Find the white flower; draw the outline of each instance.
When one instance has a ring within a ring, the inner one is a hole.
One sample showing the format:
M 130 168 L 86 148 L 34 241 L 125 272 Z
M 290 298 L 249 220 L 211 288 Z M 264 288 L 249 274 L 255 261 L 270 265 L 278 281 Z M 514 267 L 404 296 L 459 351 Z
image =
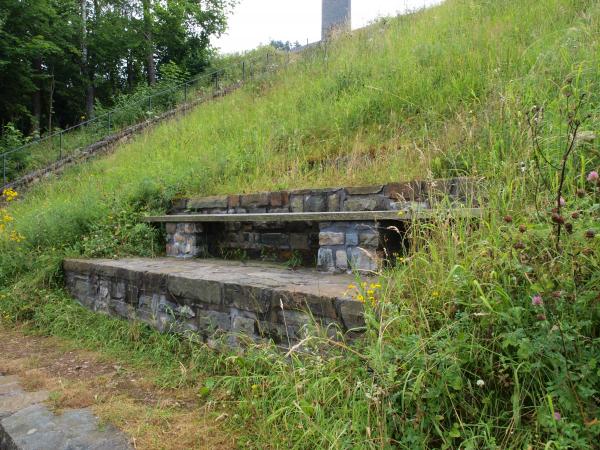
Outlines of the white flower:
M 483 387 L 485 384 L 484 380 L 480 379 L 479 378 L 476 383 L 478 387 Z

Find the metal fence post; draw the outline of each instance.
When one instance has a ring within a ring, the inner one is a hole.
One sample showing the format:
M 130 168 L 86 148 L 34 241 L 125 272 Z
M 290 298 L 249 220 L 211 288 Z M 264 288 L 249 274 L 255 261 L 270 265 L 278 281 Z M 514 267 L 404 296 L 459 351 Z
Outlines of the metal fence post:
M 187 82 L 185 82 L 184 85 L 184 103 L 187 103 Z
M 244 82 L 246 78 L 245 61 L 242 61 L 242 79 Z
M 152 98 L 150 95 L 148 98 L 148 112 L 151 112 L 152 108 Z
M 7 167 L 6 158 L 6 154 L 3 154 L 3 185 L 6 185 L 7 183 Z
M 219 78 L 219 73 L 218 70 L 215 74 L 215 93 L 219 91 L 218 90 L 219 84 L 218 86 Z
M 111 132 L 111 113 L 109 110 L 108 115 L 108 133 L 110 136 Z
M 59 160 L 62 159 L 62 155 L 63 141 L 63 133 L 62 130 L 59 134 Z

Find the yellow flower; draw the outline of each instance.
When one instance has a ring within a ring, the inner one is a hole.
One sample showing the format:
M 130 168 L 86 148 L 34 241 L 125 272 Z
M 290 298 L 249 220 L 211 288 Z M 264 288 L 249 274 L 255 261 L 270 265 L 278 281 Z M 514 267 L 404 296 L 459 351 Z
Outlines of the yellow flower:
M 365 299 L 363 295 L 359 295 L 357 296 L 357 300 L 359 300 L 359 301 L 364 303 L 365 301 Z
M 436 298 L 440 296 L 438 295 L 440 295 L 438 291 L 435 291 L 432 293 L 432 297 Z
M 348 284 L 348 289 L 356 289 L 356 286 L 354 284 L 350 284 L 349 286 Z

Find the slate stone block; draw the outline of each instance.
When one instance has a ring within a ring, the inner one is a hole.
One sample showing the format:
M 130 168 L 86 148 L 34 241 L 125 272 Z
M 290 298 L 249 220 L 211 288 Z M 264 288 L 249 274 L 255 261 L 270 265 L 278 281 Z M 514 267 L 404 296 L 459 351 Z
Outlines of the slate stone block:
M 348 269 L 348 264 L 347 251 L 344 249 L 340 250 L 337 250 L 335 256 L 335 267 L 341 270 L 344 271 Z
M 364 327 L 365 326 L 364 317 L 364 308 L 363 304 L 356 300 L 348 299 L 338 299 L 336 302 L 336 306 L 339 315 L 345 328 L 348 330 Z
M 318 252 L 318 260 L 317 269 L 320 271 L 334 271 L 335 269 L 334 263 L 333 250 L 325 248 L 320 248 Z
M 383 189 L 383 185 L 375 185 L 373 186 L 352 187 L 348 187 L 345 189 L 348 195 L 358 195 L 377 194 L 381 193 Z
M 304 200 L 304 212 L 323 212 L 327 211 L 327 197 L 323 194 L 315 194 L 313 195 L 307 195 Z
M 343 245 L 345 242 L 345 233 L 341 232 L 321 231 L 319 234 L 319 246 L 328 246 Z
M 354 247 L 349 249 L 348 250 L 349 262 L 352 269 L 359 271 L 371 272 L 376 271 L 380 268 L 380 259 L 377 254 L 375 250 L 369 250 L 359 247 Z
M 355 196 L 349 197 L 345 200 L 344 205 L 344 211 L 367 211 L 386 210 L 388 209 L 382 196 L 370 195 L 368 196 Z
M 228 197 L 223 195 L 215 196 L 196 198 L 189 199 L 187 204 L 189 209 L 194 210 L 208 209 L 221 208 L 227 208 L 228 204 Z
M 246 194 L 241 196 L 240 201 L 241 206 L 245 208 L 250 208 L 265 207 L 269 206 L 269 193 L 258 193 L 254 194 Z
M 291 212 L 304 212 L 304 196 L 302 195 L 291 195 L 290 198 L 290 208 Z

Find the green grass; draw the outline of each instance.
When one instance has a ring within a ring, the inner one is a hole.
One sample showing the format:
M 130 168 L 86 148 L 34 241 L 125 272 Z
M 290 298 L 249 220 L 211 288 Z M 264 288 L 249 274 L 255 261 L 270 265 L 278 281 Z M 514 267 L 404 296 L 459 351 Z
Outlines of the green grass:
M 161 369 L 166 383 L 201 381 L 198 390 L 209 401 L 225 402 L 234 411 L 227 424 L 246 431 L 240 447 L 269 448 L 594 448 L 600 438 L 600 365 L 599 239 L 586 237 L 586 230 L 599 230 L 599 189 L 586 182 L 586 173 L 600 166 L 599 142 L 578 146 L 566 165 L 565 216 L 573 225 L 573 234 L 563 234 L 562 251 L 557 251 L 549 214 L 560 176 L 544 159 L 558 165 L 564 144 L 569 111 L 581 94 L 587 94 L 577 118 L 583 131 L 600 132 L 600 4 L 590 0 L 449 0 L 442 5 L 417 14 L 381 22 L 300 56 L 281 72 L 137 137 L 110 156 L 68 170 L 61 178 L 40 184 L 9 209 L 24 243 L 0 242 L 0 285 L 6 298 L 0 301 L 0 314 L 7 320 L 28 321 L 43 332 L 67 336 L 83 344 L 131 354 Z M 153 255 L 161 251 L 161 237 L 138 221 L 143 212 L 164 212 L 169 200 L 178 195 L 249 192 L 285 188 L 349 185 L 456 175 L 480 176 L 489 212 L 480 225 L 436 223 L 414 227 L 414 247 L 406 261 L 381 276 L 386 289 L 377 308 L 369 312 L 366 338 L 345 349 L 321 342 L 317 354 L 284 358 L 268 349 L 251 349 L 244 354 L 221 354 L 118 321 L 94 316 L 75 306 L 60 291 L 60 261 L 66 256 Z M 539 140 L 545 158 L 534 151 L 526 119 L 535 104 L 544 110 Z M 539 292 L 545 305 L 534 307 L 530 299 Z M 186 376 L 176 375 L 179 361 L 186 367 Z M 568 218 L 574 211 L 582 211 L 579 219 Z

